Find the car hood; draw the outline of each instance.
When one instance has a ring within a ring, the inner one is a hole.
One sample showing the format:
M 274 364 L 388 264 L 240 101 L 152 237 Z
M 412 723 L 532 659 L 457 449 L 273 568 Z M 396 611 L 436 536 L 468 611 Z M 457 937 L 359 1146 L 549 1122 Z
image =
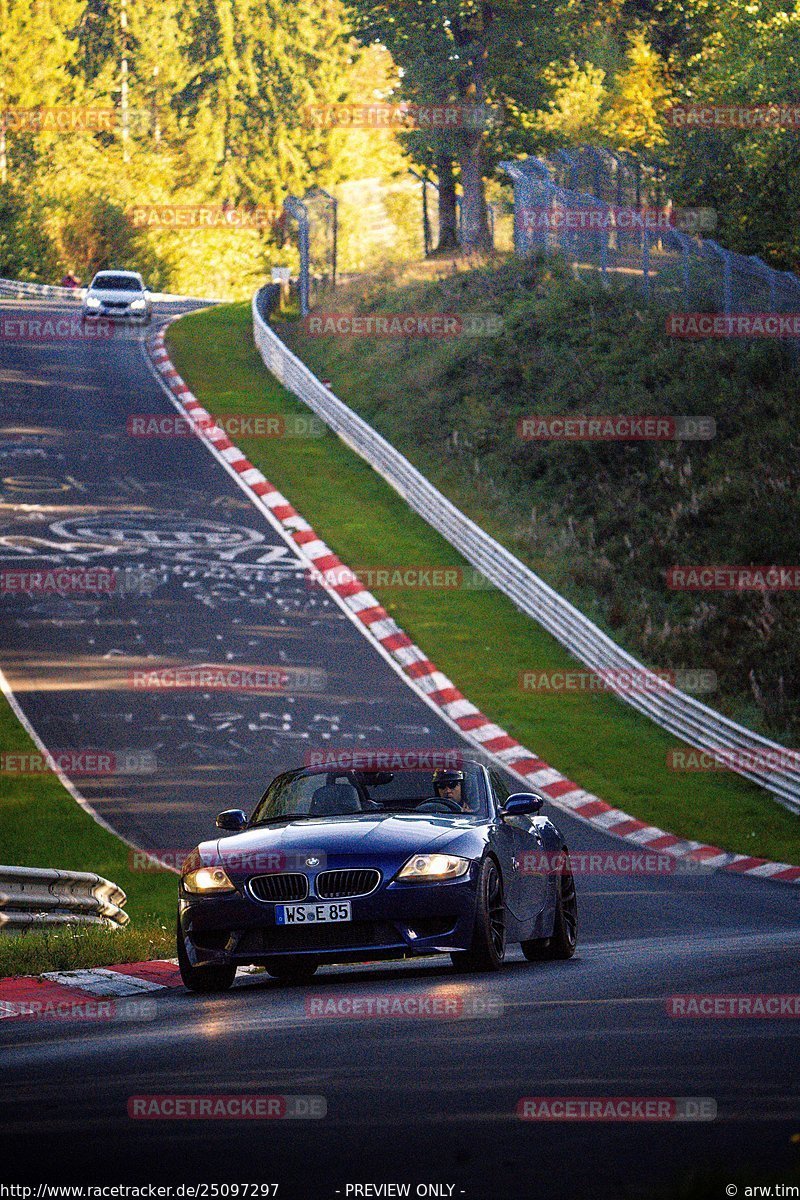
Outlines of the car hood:
M 281 822 L 201 844 L 198 849 L 204 862 L 222 864 L 232 879 L 241 879 L 260 872 L 303 869 L 306 858 L 317 858 L 319 869 L 363 865 L 399 866 L 412 854 L 422 852 L 446 852 L 471 857 L 479 855 L 486 838 L 487 826 L 485 819 L 473 817 L 363 816 Z
M 110 301 L 114 302 L 129 301 L 137 299 L 147 299 L 146 293 L 129 291 L 103 289 L 99 288 L 91 288 L 87 290 L 87 296 L 91 295 L 102 301 Z

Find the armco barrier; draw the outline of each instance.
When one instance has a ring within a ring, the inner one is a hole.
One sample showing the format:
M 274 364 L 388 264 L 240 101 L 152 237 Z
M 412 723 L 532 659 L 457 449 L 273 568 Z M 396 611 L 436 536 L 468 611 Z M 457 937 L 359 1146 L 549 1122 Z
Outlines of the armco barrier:
M 52 298 L 81 301 L 84 288 L 73 288 L 16 281 L 5 279 L 0 279 L 0 295 L 11 295 L 17 298 L 33 297 L 38 298 Z
M 97 925 L 124 927 L 130 921 L 123 909 L 127 895 L 117 885 L 94 873 L 0 865 L 0 933 L 12 933 L 26 929 L 70 924 Z
M 72 288 L 11 280 L 0 278 L 0 296 L 7 295 L 18 299 L 31 298 L 45 299 L 49 298 L 72 301 L 76 303 L 80 302 L 86 289 L 82 287 Z M 162 303 L 177 303 L 189 301 L 207 304 L 216 304 L 222 302 L 216 299 L 191 297 L 167 293 L 149 292 L 151 300 Z
M 738 773 L 769 790 L 787 808 L 800 813 L 800 754 L 796 764 L 786 748 L 739 725 L 685 693 L 662 682 L 524 564 L 455 507 L 410 462 L 337 397 L 288 348 L 261 317 L 255 296 L 252 305 L 254 340 L 265 364 L 287 389 L 303 401 L 394 487 L 407 503 L 524 613 L 536 620 L 578 660 L 593 671 L 610 673 L 610 679 L 644 673 L 653 687 L 617 690 L 618 697 L 682 740 L 704 751 L 735 753 Z M 772 766 L 776 757 L 781 765 Z

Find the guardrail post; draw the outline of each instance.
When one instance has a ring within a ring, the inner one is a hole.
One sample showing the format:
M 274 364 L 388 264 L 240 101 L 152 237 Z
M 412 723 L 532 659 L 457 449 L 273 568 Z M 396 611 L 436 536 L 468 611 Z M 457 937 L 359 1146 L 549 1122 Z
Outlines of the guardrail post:
M 298 230 L 298 242 L 300 261 L 299 284 L 299 296 L 301 316 L 306 317 L 309 312 L 310 278 L 310 245 L 308 212 L 306 206 L 299 198 L 289 195 L 284 201 L 284 208 L 290 216 L 297 222 Z

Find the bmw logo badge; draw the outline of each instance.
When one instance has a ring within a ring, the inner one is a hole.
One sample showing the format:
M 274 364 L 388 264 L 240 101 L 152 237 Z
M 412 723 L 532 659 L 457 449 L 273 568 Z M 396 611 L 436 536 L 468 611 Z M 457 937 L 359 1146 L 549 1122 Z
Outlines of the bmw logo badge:
M 314 856 L 309 856 L 305 861 L 305 865 L 309 867 L 314 867 L 318 866 L 320 862 L 319 858 Z

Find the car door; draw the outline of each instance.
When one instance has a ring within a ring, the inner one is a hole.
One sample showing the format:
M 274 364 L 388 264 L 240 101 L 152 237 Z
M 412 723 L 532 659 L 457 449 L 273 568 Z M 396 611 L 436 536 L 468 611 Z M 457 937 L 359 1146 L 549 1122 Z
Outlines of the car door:
M 507 893 L 507 905 L 523 925 L 530 925 L 545 903 L 547 888 L 546 860 L 541 835 L 538 828 L 538 818 L 536 814 L 505 817 L 502 822 L 512 840 L 512 862 L 511 866 L 513 883 Z M 489 774 L 493 794 L 498 808 L 502 808 L 511 791 L 499 773 L 493 770 Z

